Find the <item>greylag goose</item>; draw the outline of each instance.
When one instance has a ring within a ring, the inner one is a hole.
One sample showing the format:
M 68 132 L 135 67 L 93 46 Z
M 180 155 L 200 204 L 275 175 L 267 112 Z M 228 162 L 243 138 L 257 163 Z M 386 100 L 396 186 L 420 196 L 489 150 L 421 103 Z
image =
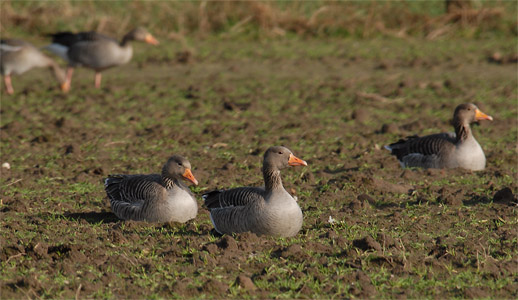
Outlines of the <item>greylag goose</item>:
M 74 67 L 83 66 L 95 70 L 95 87 L 100 89 L 101 83 L 101 71 L 105 70 L 112 67 L 124 64 L 130 61 L 133 51 L 130 41 L 142 41 L 154 45 L 159 43 L 145 28 L 138 27 L 125 35 L 120 43 L 113 39 L 104 35 L 94 32 L 81 32 L 76 34 L 69 32 L 62 32 L 50 35 L 53 39 L 53 43 L 45 47 L 50 51 L 60 56 L 69 63 L 66 75 L 66 79 L 63 85 L 63 91 L 69 91 Z
M 188 188 L 182 183 L 181 179 L 186 179 L 196 185 L 199 183 L 192 174 L 190 162 L 186 159 L 176 155 L 169 158 L 163 167 L 161 174 L 139 175 L 110 175 L 105 180 L 105 189 L 110 200 L 112 210 L 119 219 L 153 222 L 185 222 L 196 217 L 198 209 L 196 200 Z
M 65 76 L 63 70 L 59 67 L 55 61 L 45 55 L 30 43 L 21 40 L 13 39 L 0 40 L 0 67 L 1 73 L 4 78 L 5 87 L 8 94 L 13 94 L 14 90 L 12 86 L 11 75 L 20 75 L 33 68 L 38 67 L 49 67 L 60 84 L 64 82 Z
M 467 102 L 456 107 L 453 117 L 453 125 L 456 133 L 443 133 L 430 135 L 422 137 L 412 136 L 384 147 L 397 157 L 403 167 L 440 168 L 456 168 L 458 167 L 470 170 L 484 170 L 486 163 L 486 159 L 483 150 L 472 134 L 470 124 L 482 120 L 493 120 L 493 118 L 480 111 L 476 105 Z
M 284 189 L 279 171 L 289 166 L 307 166 L 306 162 L 294 156 L 290 150 L 284 147 L 276 146 L 268 149 L 264 155 L 262 172 L 264 177 L 265 187 L 243 187 L 226 190 L 216 190 L 203 195 L 205 205 L 210 211 L 210 217 L 216 231 L 222 234 L 227 234 L 251 231 L 257 234 L 287 237 L 294 236 L 301 229 L 303 218 L 302 211 L 294 198 Z

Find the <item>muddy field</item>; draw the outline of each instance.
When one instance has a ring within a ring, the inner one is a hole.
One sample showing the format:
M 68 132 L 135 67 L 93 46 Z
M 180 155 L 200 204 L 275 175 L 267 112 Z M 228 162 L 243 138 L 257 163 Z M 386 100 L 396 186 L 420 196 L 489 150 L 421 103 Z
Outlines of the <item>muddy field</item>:
M 138 45 L 135 58 L 129 65 L 105 72 L 101 91 L 93 89 L 93 71 L 77 69 L 69 95 L 61 94 L 45 71 L 37 70 L 13 79 L 15 96 L 1 95 L 1 161 L 11 165 L 1 170 L 0 298 L 170 298 L 174 297 L 243 298 L 424 298 L 518 298 L 517 112 L 516 47 L 512 39 L 458 40 L 439 41 L 376 39 L 368 41 L 311 39 L 259 42 L 209 39 L 192 43 L 193 51 L 184 52 L 173 41 L 154 48 Z M 284 145 L 309 164 L 305 167 L 291 168 L 282 172 L 285 188 L 297 198 L 305 216 L 302 231 L 293 238 L 263 237 L 248 233 L 221 237 L 214 234 L 207 210 L 202 207 L 201 194 L 212 189 L 263 184 L 260 170 L 263 152 L 271 145 Z M 112 214 L 101 180 L 110 173 L 156 173 L 171 154 L 188 156 L 200 185 L 192 188 L 199 201 L 200 211 L 196 220 L 183 224 L 151 224 L 121 221 Z M 487 169 L 477 172 L 458 170 L 402 170 L 396 160 L 382 146 L 409 135 L 451 131 L 450 121 L 454 108 L 462 102 L 474 102 L 495 120 L 474 126 L 474 134 L 487 155 Z

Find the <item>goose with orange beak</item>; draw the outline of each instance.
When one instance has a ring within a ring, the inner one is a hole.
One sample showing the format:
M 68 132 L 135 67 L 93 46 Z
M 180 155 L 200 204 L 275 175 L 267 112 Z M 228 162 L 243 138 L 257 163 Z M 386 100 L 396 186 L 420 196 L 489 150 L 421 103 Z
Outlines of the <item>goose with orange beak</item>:
M 153 222 L 185 222 L 196 217 L 198 209 L 196 200 L 188 187 L 183 184 L 181 180 L 186 180 L 197 186 L 198 182 L 192 173 L 190 161 L 180 156 L 176 155 L 169 158 L 163 167 L 161 174 L 137 175 L 111 175 L 105 179 L 105 189 L 110 200 L 112 210 L 120 219 Z
M 277 146 L 268 149 L 264 155 L 262 171 L 265 183 L 265 187 L 243 187 L 226 190 L 216 190 L 203 195 L 204 204 L 210 211 L 211 220 L 217 232 L 227 234 L 251 231 L 260 235 L 268 235 L 286 237 L 295 236 L 301 228 L 303 219 L 302 212 L 296 200 L 284 189 L 281 178 L 280 171 L 290 166 L 308 166 L 305 161 L 296 157 L 287 147 Z
M 53 38 L 52 44 L 45 47 L 48 50 L 59 56 L 69 63 L 65 80 L 61 87 L 63 91 L 68 92 L 71 86 L 71 81 L 73 73 L 75 67 L 82 66 L 92 69 L 96 72 L 94 83 L 96 88 L 100 88 L 102 76 L 100 72 L 110 68 L 128 63 L 132 57 L 133 53 L 133 49 L 131 45 L 131 41 L 139 41 L 154 45 L 160 44 L 147 30 L 141 27 L 137 27 L 126 34 L 120 42 L 106 36 L 93 31 L 76 33 L 66 32 L 61 32 L 49 35 Z
M 414 136 L 404 139 L 384 147 L 396 156 L 402 167 L 439 168 L 461 168 L 471 170 L 484 170 L 486 163 L 485 154 L 473 135 L 470 124 L 484 120 L 493 121 L 492 117 L 484 113 L 475 105 L 471 103 L 465 103 L 456 107 L 453 118 L 454 133 L 443 133 L 430 135 L 422 137 Z

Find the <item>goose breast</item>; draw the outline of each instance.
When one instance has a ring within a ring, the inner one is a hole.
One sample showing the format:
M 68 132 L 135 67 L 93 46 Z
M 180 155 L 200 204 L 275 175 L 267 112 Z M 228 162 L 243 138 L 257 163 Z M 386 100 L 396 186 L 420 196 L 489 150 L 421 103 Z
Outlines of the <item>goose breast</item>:
M 455 161 L 459 167 L 476 171 L 484 169 L 486 164 L 486 158 L 483 150 L 479 143 L 473 138 L 472 138 L 459 145 L 452 156 L 452 165 Z
M 198 206 L 196 201 L 190 193 L 183 189 L 179 188 L 175 188 L 167 192 L 166 199 L 166 205 L 163 206 L 166 211 L 167 218 L 176 220 L 181 223 L 185 222 L 196 217 L 198 210 Z

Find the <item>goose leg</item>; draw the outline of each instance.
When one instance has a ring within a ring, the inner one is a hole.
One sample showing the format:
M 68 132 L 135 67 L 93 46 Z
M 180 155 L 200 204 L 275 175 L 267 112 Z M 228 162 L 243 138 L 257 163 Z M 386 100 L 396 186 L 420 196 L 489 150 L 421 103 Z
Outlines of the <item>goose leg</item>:
M 101 83 L 102 75 L 100 72 L 96 72 L 95 77 L 95 88 L 99 88 L 101 87 Z
M 6 88 L 6 90 L 7 94 L 12 95 L 14 92 L 14 90 L 12 86 L 11 79 L 10 75 L 5 75 L 4 77 L 4 81 Z
M 72 75 L 74 70 L 72 67 L 68 67 L 67 69 L 66 76 L 64 83 L 61 86 L 61 88 L 63 92 L 67 92 L 70 90 L 71 84 Z

